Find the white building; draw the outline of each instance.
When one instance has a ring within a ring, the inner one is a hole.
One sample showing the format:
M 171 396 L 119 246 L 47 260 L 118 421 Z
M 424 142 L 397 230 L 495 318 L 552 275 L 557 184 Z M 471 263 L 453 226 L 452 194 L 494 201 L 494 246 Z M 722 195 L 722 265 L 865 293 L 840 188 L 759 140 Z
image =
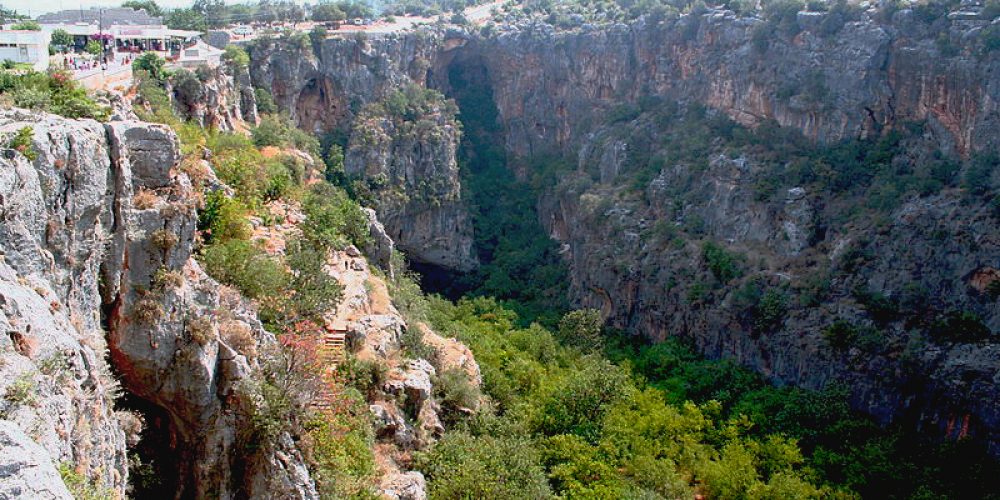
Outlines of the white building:
M 181 52 L 177 62 L 181 66 L 187 68 L 195 68 L 203 64 L 213 67 L 217 67 L 221 62 L 221 57 L 224 53 L 224 51 L 211 46 L 199 39 L 194 45 L 187 47 Z
M 45 71 L 49 65 L 48 47 L 50 39 L 50 33 L 42 31 L 0 30 L 0 62 L 10 60 L 16 63 L 24 63 L 31 64 L 36 71 Z
M 107 48 L 122 52 L 136 52 L 155 51 L 168 58 L 176 58 L 183 49 L 192 45 L 200 36 L 202 32 L 170 29 L 164 25 L 106 25 L 102 28 L 98 23 L 77 22 L 65 24 L 53 23 L 41 25 L 44 32 L 50 33 L 56 30 L 63 30 L 69 33 L 74 39 L 72 46 L 77 50 L 82 50 L 88 41 L 94 39 L 105 40 Z

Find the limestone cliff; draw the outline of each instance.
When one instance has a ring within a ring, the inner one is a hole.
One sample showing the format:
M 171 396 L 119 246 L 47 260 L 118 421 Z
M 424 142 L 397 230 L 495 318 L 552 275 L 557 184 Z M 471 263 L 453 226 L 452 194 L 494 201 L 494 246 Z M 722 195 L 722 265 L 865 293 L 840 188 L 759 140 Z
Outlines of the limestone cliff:
M 444 38 L 440 32 L 430 30 L 406 35 L 362 36 L 327 39 L 311 48 L 271 42 L 258 43 L 251 49 L 253 83 L 270 91 L 279 107 L 288 111 L 299 126 L 318 133 L 339 132 L 350 138 L 345 153 L 345 173 L 365 182 L 374 193 L 370 200 L 391 237 L 413 260 L 467 272 L 477 265 L 472 249 L 472 229 L 462 197 L 456 155 L 460 134 L 453 105 L 436 96 L 423 96 L 409 85 L 424 83 L 430 68 L 430 61 Z
M 443 35 L 431 30 L 423 30 L 415 33 L 403 34 L 359 34 L 347 37 L 330 37 L 311 46 L 288 43 L 277 40 L 262 40 L 250 46 L 251 62 L 250 72 L 254 86 L 268 89 L 280 109 L 287 111 L 301 128 L 322 134 L 334 130 L 349 130 L 351 121 L 364 105 L 373 102 L 412 81 L 421 84 L 426 80 L 428 70 L 442 43 Z
M 990 20 L 961 20 L 930 25 L 920 22 L 911 10 L 900 10 L 887 22 L 878 22 L 874 8 L 831 33 L 818 29 L 827 13 L 799 15 L 799 32 L 793 36 L 758 31 L 772 28 L 759 18 L 737 16 L 732 11 L 714 10 L 658 22 L 640 20 L 634 24 L 561 31 L 545 24 L 512 27 L 499 35 L 467 46 L 461 50 L 478 52 L 490 75 L 509 151 L 521 157 L 555 151 L 570 152 L 589 131 L 591 123 L 620 104 L 655 95 L 694 101 L 719 110 L 741 124 L 754 126 L 770 119 L 821 142 L 874 135 L 908 121 L 928 120 L 939 143 L 960 153 L 997 149 L 1000 141 L 996 133 L 999 89 L 993 80 L 999 63 L 996 55 L 981 55 L 976 35 Z M 955 54 L 943 51 L 940 38 L 953 45 Z
M 169 82 L 168 88 L 176 112 L 180 117 L 194 122 L 203 127 L 228 132 L 242 129 L 244 125 L 255 126 L 259 120 L 255 94 L 250 79 L 248 68 L 236 66 L 229 62 L 213 68 L 205 66 L 196 69 L 191 77 L 180 79 L 175 75 Z
M 350 176 L 360 178 L 371 192 L 370 196 L 383 223 L 398 246 L 412 259 L 446 268 L 469 272 L 477 263 L 472 251 L 472 229 L 462 197 L 456 153 L 460 135 L 460 125 L 455 118 L 455 103 L 445 101 L 436 92 L 410 87 L 378 105 L 370 105 L 360 112 L 354 123 L 344 161 L 345 172 Z M 393 103 L 398 103 L 400 110 L 393 109 Z
M 206 276 L 192 257 L 196 200 L 187 175 L 178 169 L 179 149 L 175 134 L 164 126 L 128 121 L 104 124 L 11 110 L 0 113 L 0 129 L 5 135 L 26 126 L 32 127 L 33 162 L 16 152 L 2 160 L 2 281 L 2 323 L 6 330 L 1 382 L 4 392 L 4 446 L 23 446 L 27 436 L 41 445 L 45 453 L 2 454 L 15 496 L 47 491 L 57 498 L 68 497 L 50 471 L 64 463 L 109 496 L 123 497 L 128 478 L 126 438 L 137 440 L 142 425 L 135 414 L 115 412 L 116 374 L 132 397 L 145 401 L 147 423 L 172 449 L 162 451 L 176 461 L 176 477 L 160 478 L 176 488 L 176 496 L 231 498 L 239 490 L 252 495 L 264 494 L 260 488 L 283 497 L 310 498 L 317 497 L 302 459 L 289 438 L 236 474 L 233 465 L 243 453 L 235 442 L 239 416 L 232 412 L 230 397 L 234 386 L 251 373 L 256 362 L 220 332 L 241 327 L 254 333 L 251 343 L 261 346 L 274 342 L 238 294 L 230 293 Z M 44 478 L 47 483 L 35 484 L 33 478 Z
M 697 10 L 681 17 L 560 30 L 543 22 L 512 24 L 486 35 L 432 29 L 371 39 L 329 39 L 314 56 L 303 57 L 275 47 L 253 53 L 254 82 L 273 89 L 279 103 L 308 128 L 387 131 L 355 117 L 362 105 L 385 97 L 389 90 L 413 81 L 452 94 L 454 73 L 477 74 L 476 85 L 489 85 L 511 168 L 526 179 L 533 160 L 553 156 L 575 159 L 579 167 L 556 189 L 545 190 L 539 202 L 540 219 L 563 247 L 572 278 L 569 295 L 576 304 L 602 308 L 609 321 L 656 339 L 669 335 L 687 335 L 709 356 L 734 358 L 779 382 L 814 388 L 842 380 L 851 388 L 853 405 L 882 419 L 921 425 L 929 434 L 951 438 L 971 434 L 996 448 L 1000 442 L 995 333 L 1000 326 L 993 288 L 998 259 L 992 210 L 982 198 L 972 202 L 955 188 L 929 196 L 909 196 L 882 220 L 854 221 L 826 217 L 825 209 L 848 201 L 792 185 L 770 200 L 760 200 L 751 184 L 765 181 L 764 165 L 750 152 L 718 150 L 692 165 L 668 164 L 642 182 L 618 176 L 648 152 L 635 149 L 633 133 L 646 140 L 660 133 L 643 113 L 663 102 L 700 105 L 748 127 L 776 124 L 817 144 L 878 137 L 920 123 L 921 139 L 907 146 L 919 160 L 935 149 L 950 158 L 965 158 L 1000 148 L 998 51 L 986 52 L 978 35 L 993 21 L 972 15 L 926 22 L 910 9 L 885 13 L 872 8 L 842 22 L 828 22 L 829 13 L 799 12 L 790 30 L 776 30 L 764 20 L 719 9 Z M 727 252 L 745 254 L 757 287 L 785 289 L 834 270 L 822 300 L 787 307 L 787 318 L 754 326 L 760 296 L 736 294 L 702 289 L 710 280 L 700 240 L 710 240 Z M 819 333 L 839 318 L 883 329 L 885 344 L 876 349 L 837 351 Z M 981 318 L 985 342 L 921 341 L 929 329 L 955 327 L 959 310 Z M 915 290 L 936 302 L 923 319 L 880 316 L 877 299 L 900 300 Z M 385 158 L 393 142 L 381 139 L 352 155 Z M 695 235 L 669 244 L 678 227 Z M 435 169 L 444 184 L 454 182 L 448 169 Z

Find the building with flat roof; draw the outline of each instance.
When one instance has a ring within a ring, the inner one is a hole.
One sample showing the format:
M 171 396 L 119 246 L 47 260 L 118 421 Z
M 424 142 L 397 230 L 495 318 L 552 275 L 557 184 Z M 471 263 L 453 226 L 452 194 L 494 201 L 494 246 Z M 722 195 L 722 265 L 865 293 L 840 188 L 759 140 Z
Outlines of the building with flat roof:
M 0 61 L 10 60 L 19 63 L 31 64 L 36 71 L 45 71 L 49 65 L 48 47 L 50 39 L 50 33 L 42 31 L 7 30 L 0 30 Z
M 113 25 L 163 25 L 163 17 L 151 16 L 143 9 L 136 10 L 125 7 L 103 8 L 93 7 L 89 9 L 72 9 L 40 15 L 37 20 L 40 25 L 57 25 L 81 23 L 101 25 L 106 27 Z
M 73 38 L 73 48 L 81 50 L 89 40 L 96 39 L 105 41 L 108 48 L 123 52 L 137 52 L 154 51 L 158 52 L 176 54 L 185 47 L 190 46 L 202 33 L 195 31 L 171 29 L 162 24 L 146 25 L 123 24 L 104 24 L 103 27 L 97 23 L 77 22 L 67 24 L 42 24 L 42 31 L 51 33 L 56 30 L 63 30 L 69 33 Z

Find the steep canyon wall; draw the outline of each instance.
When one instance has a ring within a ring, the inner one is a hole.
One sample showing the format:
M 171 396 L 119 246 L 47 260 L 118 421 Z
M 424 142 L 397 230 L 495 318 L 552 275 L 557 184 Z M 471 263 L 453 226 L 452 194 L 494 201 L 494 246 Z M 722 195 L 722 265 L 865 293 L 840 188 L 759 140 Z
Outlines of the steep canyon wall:
M 625 189 L 620 174 L 636 154 L 633 134 L 655 138 L 660 131 L 636 109 L 651 96 L 707 107 L 749 127 L 774 122 L 819 144 L 881 136 L 919 121 L 924 125 L 919 150 L 930 148 L 961 159 L 1000 148 L 1000 56 L 980 53 L 976 40 L 987 19 L 950 21 L 944 35 L 958 49 L 945 52 L 938 32 L 905 9 L 880 22 L 868 13 L 832 32 L 819 29 L 824 13 L 799 13 L 796 35 L 760 37 L 761 19 L 743 18 L 722 9 L 676 19 L 559 31 L 546 24 L 515 26 L 489 37 L 437 28 L 376 38 L 330 38 L 309 52 L 275 45 L 253 53 L 252 76 L 307 129 L 352 131 L 359 109 L 411 81 L 450 92 L 449 67 L 474 64 L 489 78 L 511 167 L 527 178 L 532 159 L 548 156 L 571 157 L 579 167 L 565 177 L 581 181 L 546 190 L 539 200 L 539 216 L 553 237 L 562 242 L 571 273 L 570 298 L 579 305 L 600 308 L 613 325 L 631 328 L 654 340 L 673 334 L 689 337 L 707 356 L 732 358 L 780 383 L 820 389 L 833 382 L 848 385 L 854 405 L 885 422 L 899 421 L 921 426 L 931 435 L 952 438 L 968 434 L 1000 446 L 1000 393 L 994 378 L 1000 362 L 996 342 L 920 342 L 912 321 L 878 317 L 857 297 L 859 288 L 900 301 L 905 290 L 918 289 L 933 300 L 926 311 L 972 311 L 993 338 L 1000 327 L 1000 306 L 986 291 L 997 279 L 1000 254 L 991 207 L 950 189 L 930 197 L 908 199 L 880 221 L 829 220 L 824 210 L 844 201 L 794 185 L 773 200 L 758 200 L 752 186 L 764 177 L 764 166 L 747 150 L 704 157 L 705 168 L 669 164 L 637 191 Z M 763 288 L 794 289 L 807 277 L 849 267 L 844 275 L 833 274 L 819 303 L 787 306 L 786 316 L 763 332 L 753 326 L 733 289 L 691 290 L 710 279 L 698 240 L 704 239 L 747 257 L 754 282 Z M 824 342 L 821 331 L 838 319 L 879 326 L 887 339 L 878 349 L 837 351 Z M 698 220 L 697 237 L 671 245 L 648 235 L 690 225 Z M 440 238 L 455 238 L 454 224 L 430 228 L 399 221 L 400 231 L 447 231 Z M 436 169 L 425 174 L 457 183 L 455 169 Z M 856 266 L 844 263 L 859 252 L 869 256 Z

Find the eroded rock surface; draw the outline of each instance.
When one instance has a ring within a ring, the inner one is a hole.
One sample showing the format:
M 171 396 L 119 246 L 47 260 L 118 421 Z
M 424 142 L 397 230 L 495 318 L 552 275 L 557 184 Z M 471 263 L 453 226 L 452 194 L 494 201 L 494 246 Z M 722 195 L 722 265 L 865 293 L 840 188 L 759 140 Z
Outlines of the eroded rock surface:
M 180 468 L 177 472 L 178 496 L 232 498 L 239 482 L 251 493 L 259 483 L 270 494 L 292 498 L 316 498 L 315 489 L 293 444 L 287 439 L 271 454 L 234 476 L 238 420 L 229 403 L 235 385 L 249 373 L 254 363 L 220 332 L 220 325 L 241 325 L 252 334 L 250 345 L 273 342 L 245 301 L 206 276 L 192 256 L 196 219 L 195 196 L 186 175 L 176 169 L 179 156 L 177 137 L 165 126 L 128 121 L 105 124 L 12 110 L 0 112 L 0 134 L 33 126 L 33 148 L 38 157 L 30 163 L 22 154 L 0 161 L 0 213 L 1 217 L 0 322 L 5 328 L 1 384 L 8 396 L 3 412 L 4 423 L 12 422 L 44 448 L 51 467 L 68 462 L 79 475 L 116 495 L 123 496 L 129 472 L 125 438 L 138 433 L 135 416 L 112 411 L 117 381 L 111 376 L 107 357 L 129 392 L 160 408 L 169 418 L 160 432 L 169 433 Z M 145 192 L 142 207 L 132 202 L 139 190 Z

